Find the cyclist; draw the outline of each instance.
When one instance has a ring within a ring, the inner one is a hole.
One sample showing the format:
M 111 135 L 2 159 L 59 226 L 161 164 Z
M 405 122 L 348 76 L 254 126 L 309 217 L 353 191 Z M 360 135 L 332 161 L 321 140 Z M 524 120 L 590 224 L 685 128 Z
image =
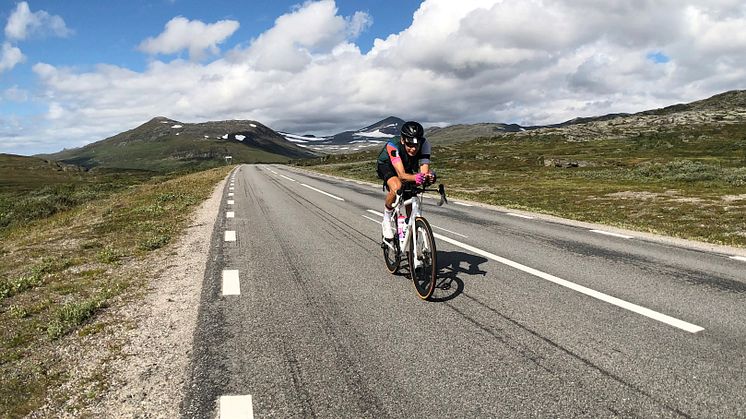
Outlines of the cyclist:
M 392 222 L 393 206 L 397 191 L 402 187 L 402 181 L 414 182 L 418 185 L 435 182 L 435 174 L 429 169 L 430 163 L 431 146 L 424 136 L 424 131 L 422 125 L 414 121 L 408 121 L 401 126 L 399 139 L 395 137 L 388 141 L 378 157 L 377 166 L 378 177 L 384 181 L 384 187 L 388 192 L 385 199 L 384 214 L 382 224 L 382 232 L 385 239 L 393 239 L 395 234 L 395 228 Z

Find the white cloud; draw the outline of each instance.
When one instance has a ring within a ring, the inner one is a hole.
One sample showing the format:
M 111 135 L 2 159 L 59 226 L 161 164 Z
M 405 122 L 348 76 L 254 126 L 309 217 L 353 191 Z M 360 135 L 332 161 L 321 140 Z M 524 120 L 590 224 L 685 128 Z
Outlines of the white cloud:
M 352 18 L 346 19 L 337 15 L 336 3 L 332 0 L 323 0 L 316 2 L 307 2 L 301 7 L 276 19 L 274 27 L 265 32 L 255 39 L 247 50 L 234 55 L 235 60 L 246 60 L 256 69 L 262 71 L 278 70 L 282 71 L 297 72 L 305 68 L 313 59 L 314 55 L 327 54 L 347 39 L 355 37 L 370 24 L 371 20 L 367 14 L 358 11 Z
M 218 45 L 232 35 L 239 27 L 239 22 L 232 20 L 223 20 L 209 25 L 197 20 L 191 21 L 183 17 L 175 17 L 167 23 L 163 32 L 155 38 L 148 38 L 139 45 L 140 50 L 150 54 L 174 54 L 184 50 L 188 50 L 190 58 L 201 61 L 208 53 L 216 55 L 219 51 Z
M 24 1 L 19 3 L 8 19 L 5 29 L 6 38 L 13 40 L 23 40 L 33 36 L 46 36 L 51 35 L 61 37 L 66 37 L 73 33 L 66 25 L 64 21 L 60 16 L 52 15 L 45 11 L 31 12 L 28 3 Z
M 29 100 L 29 92 L 16 86 L 12 86 L 4 91 L 1 96 L 6 100 L 14 102 L 25 102 Z
M 424 0 L 407 29 L 375 41 L 373 49 L 363 54 L 353 41 L 373 20 L 363 12 L 341 17 L 332 0 L 306 3 L 276 19 L 274 26 L 250 42 L 208 62 L 181 60 L 153 61 L 143 72 L 105 64 L 86 72 L 40 63 L 33 67 L 49 99 L 47 121 L 48 133 L 69 142 L 59 147 L 98 140 L 133 127 L 159 114 L 186 122 L 225 119 L 254 119 L 285 132 L 324 134 L 359 128 L 390 114 L 431 123 L 515 122 L 527 125 L 561 122 L 575 117 L 637 111 L 704 98 L 726 90 L 746 88 L 746 7 L 742 2 L 726 0 L 650 0 L 599 2 L 592 0 L 539 1 L 535 0 Z M 198 29 L 167 30 L 153 41 L 158 53 L 215 51 L 219 43 L 234 32 L 229 28 L 206 35 L 207 24 Z M 669 61 L 649 59 L 652 53 L 667 57 Z M 212 42 L 196 43 L 195 32 Z
M 0 74 L 13 68 L 18 64 L 24 61 L 25 57 L 19 48 L 13 46 L 7 42 L 2 43 L 2 49 L 0 52 Z

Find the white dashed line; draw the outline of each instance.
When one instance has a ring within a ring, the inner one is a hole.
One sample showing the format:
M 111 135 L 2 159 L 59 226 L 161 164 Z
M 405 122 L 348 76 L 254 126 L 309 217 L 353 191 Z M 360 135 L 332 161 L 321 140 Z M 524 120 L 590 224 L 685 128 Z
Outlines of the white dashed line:
M 589 230 L 592 232 L 604 235 L 615 237 L 628 239 L 632 239 L 634 237 L 615 233 L 609 232 L 601 230 Z
M 430 223 L 431 227 L 439 229 L 447 232 L 453 234 L 457 235 L 464 238 L 468 238 L 468 236 L 455 232 L 446 229 L 435 225 Z M 383 213 L 370 209 L 368 209 L 367 212 L 377 215 L 380 217 L 383 217 Z
M 228 197 L 234 197 L 234 193 L 233 192 L 229 192 L 228 195 Z
M 234 218 L 235 216 L 235 212 L 231 211 L 227 211 L 229 212 L 226 212 L 226 218 Z
M 269 169 L 269 171 L 276 175 L 278 174 L 278 173 L 271 169 Z
M 236 240 L 236 231 L 225 231 L 225 241 L 228 242 L 235 242 Z
M 506 215 L 527 219 L 534 219 L 534 217 L 524 215 L 520 214 L 512 213 L 506 213 Z
M 240 295 L 240 291 L 239 270 L 223 270 L 222 275 L 222 295 Z
M 281 176 L 281 177 L 293 182 L 295 182 L 297 181 L 293 179 L 284 175 L 278 175 Z
M 232 186 L 230 188 L 229 186 L 229 191 L 234 191 L 235 188 Z
M 341 201 L 345 201 L 344 199 L 331 194 L 313 187 L 306 184 L 301 183 L 301 185 L 305 187 L 328 196 L 334 199 Z
M 464 238 L 468 238 L 468 236 L 458 233 L 454 232 L 438 226 L 431 224 L 432 227 L 437 229 L 442 230 L 447 232 Z
M 234 200 L 227 200 L 227 205 L 234 205 L 235 201 L 234 203 Z
M 236 395 L 234 396 L 221 396 L 218 403 L 219 413 L 219 419 L 253 419 L 253 404 L 251 395 Z
M 367 219 L 376 223 L 381 223 L 381 220 L 376 220 L 365 215 L 362 215 L 362 217 Z
M 744 262 L 746 262 L 746 257 L 738 256 L 732 256 L 729 258 L 736 260 Z
M 454 204 L 463 206 L 468 207 L 472 207 L 473 205 L 460 202 L 458 202 L 454 201 Z

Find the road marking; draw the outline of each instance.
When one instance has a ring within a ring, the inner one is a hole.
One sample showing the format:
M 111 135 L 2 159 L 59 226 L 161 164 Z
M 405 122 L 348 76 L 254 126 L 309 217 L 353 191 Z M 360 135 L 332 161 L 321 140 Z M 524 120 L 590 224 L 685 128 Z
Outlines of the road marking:
M 271 169 L 269 169 L 269 171 L 276 175 L 278 174 L 278 173 Z
M 746 257 L 738 256 L 732 256 L 729 258 L 736 260 L 744 262 L 746 262 Z
M 230 188 L 229 186 L 229 191 L 234 191 L 235 188 L 232 186 Z
M 229 211 L 227 212 L 226 213 L 226 218 L 233 218 L 235 217 L 235 213 L 233 211 Z
M 534 217 L 524 215 L 515 213 L 506 213 L 506 215 L 527 219 L 534 219 Z
M 615 233 L 609 232 L 601 230 L 589 230 L 592 232 L 604 235 L 627 239 L 631 239 L 634 237 Z
M 436 233 L 433 234 L 437 238 L 462 248 L 473 252 L 498 262 L 530 274 L 589 296 L 606 302 L 678 328 L 691 333 L 696 333 L 705 329 L 704 328 L 666 315 L 597 291 L 557 277 L 490 253 Z
M 235 396 L 220 396 L 218 406 L 219 404 L 219 419 L 253 419 L 253 410 L 252 395 L 237 395 Z
M 345 201 L 344 199 L 331 194 L 313 187 L 306 184 L 301 183 L 301 185 L 305 187 L 328 196 L 334 199 L 341 201 Z
M 447 232 L 464 238 L 468 238 L 468 236 L 458 233 L 451 231 L 441 227 L 439 227 L 433 224 L 431 224 L 431 226 L 437 229 L 439 229 Z
M 435 225 L 431 223 L 431 227 L 433 227 L 450 233 L 453 234 L 466 238 L 468 238 L 468 236 L 455 232 L 446 229 Z M 368 209 L 367 212 L 377 215 L 380 217 L 383 217 L 383 213 L 370 209 Z
M 239 270 L 223 270 L 222 275 L 222 295 L 240 295 L 240 291 Z
M 234 193 L 233 192 L 229 192 L 228 195 L 228 197 L 233 197 L 234 195 Z
M 379 224 L 381 223 L 381 220 L 376 220 L 365 215 L 363 215 L 361 216 L 369 220 Z
M 281 176 L 281 177 L 293 182 L 295 182 L 297 181 L 293 179 L 284 175 L 278 175 Z
M 234 205 L 234 200 L 227 200 L 227 205 Z
M 560 278 L 485 251 L 437 233 L 432 233 L 435 237 L 456 246 L 530 274 L 589 296 L 619 307 L 667 324 L 691 333 L 696 333 L 704 330 L 704 328 L 646 308 L 608 295 Z M 379 224 L 379 222 L 364 215 L 362 216 Z M 367 212 L 376 213 L 372 209 Z
M 236 240 L 236 231 L 225 231 L 225 241 L 228 242 L 235 242 Z
M 463 206 L 468 207 L 472 207 L 473 205 L 468 204 L 460 202 L 458 202 L 454 201 L 454 204 Z

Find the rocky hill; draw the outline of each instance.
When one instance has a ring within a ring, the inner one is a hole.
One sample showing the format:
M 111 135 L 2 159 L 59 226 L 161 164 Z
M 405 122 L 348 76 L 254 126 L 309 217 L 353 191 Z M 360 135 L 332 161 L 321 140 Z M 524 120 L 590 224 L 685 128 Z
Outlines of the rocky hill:
M 746 123 L 746 90 L 725 92 L 706 99 L 685 104 L 678 104 L 658 109 L 644 111 L 632 114 L 615 114 L 592 118 L 578 118 L 561 124 L 539 127 L 532 127 L 515 134 L 519 136 L 528 136 L 554 134 L 565 137 L 569 140 L 582 141 L 605 139 L 619 139 L 654 133 L 662 133 L 686 129 L 693 132 L 700 131 L 704 127 L 710 128 L 720 126 Z
M 522 126 L 514 124 L 487 123 L 464 125 L 454 125 L 442 128 L 434 127 L 426 129 L 426 134 L 433 143 L 442 145 L 466 141 L 478 138 L 486 138 L 503 135 L 514 135 L 518 137 L 552 134 L 565 137 L 571 140 L 581 141 L 595 139 L 616 139 L 656 132 L 664 132 L 681 129 L 682 127 L 713 126 L 746 123 L 746 90 L 737 90 L 719 94 L 706 99 L 684 104 L 677 104 L 657 109 L 647 110 L 632 114 L 626 113 L 609 114 L 595 117 L 582 117 L 556 124 L 540 126 Z

